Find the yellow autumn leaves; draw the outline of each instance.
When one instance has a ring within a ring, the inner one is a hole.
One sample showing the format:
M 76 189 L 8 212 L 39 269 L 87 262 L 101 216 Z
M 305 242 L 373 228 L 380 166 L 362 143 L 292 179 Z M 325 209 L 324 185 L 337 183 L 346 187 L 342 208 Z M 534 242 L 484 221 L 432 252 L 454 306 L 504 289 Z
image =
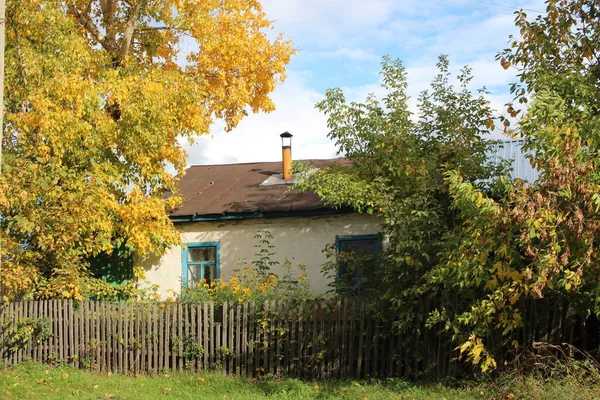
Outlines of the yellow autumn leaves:
M 236 276 L 232 276 L 229 280 L 217 279 L 209 284 L 203 279 L 191 287 L 182 290 L 182 300 L 187 301 L 214 301 L 219 303 L 226 301 L 241 304 L 250 301 L 262 302 L 266 300 L 298 298 L 306 298 L 310 292 L 309 282 L 304 274 L 299 274 L 296 280 L 287 275 L 281 278 L 272 273 L 261 273 L 252 268 L 246 268 L 239 271 Z
M 271 111 L 274 106 L 268 95 L 284 78 L 285 67 L 294 51 L 289 41 L 265 35 L 271 24 L 256 1 L 199 2 L 192 0 L 125 2 L 24 0 L 8 2 L 7 17 L 6 125 L 0 193 L 0 235 L 3 264 L 2 287 L 12 299 L 31 297 L 43 289 L 45 296 L 77 298 L 86 295 L 94 284 L 88 270 L 90 259 L 122 247 L 135 252 L 137 261 L 148 255 L 158 254 L 179 241 L 179 236 L 168 218 L 168 211 L 179 204 L 177 196 L 164 196 L 165 191 L 175 193 L 178 179 L 171 171 L 183 174 L 187 155 L 181 144 L 207 132 L 216 118 L 223 118 L 228 130 L 233 128 L 248 112 Z M 181 54 L 183 36 L 196 43 L 199 50 Z M 75 291 L 72 286 L 87 285 Z

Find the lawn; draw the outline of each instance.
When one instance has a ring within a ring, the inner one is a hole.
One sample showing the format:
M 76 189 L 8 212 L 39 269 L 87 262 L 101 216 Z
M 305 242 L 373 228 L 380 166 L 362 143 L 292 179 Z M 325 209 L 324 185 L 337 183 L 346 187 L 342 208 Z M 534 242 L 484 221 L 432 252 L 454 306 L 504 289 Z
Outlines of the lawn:
M 162 374 L 152 377 L 146 376 L 100 375 L 66 367 L 53 368 L 41 364 L 27 363 L 0 374 L 0 398 L 27 399 L 120 399 L 223 399 L 356 399 L 364 400 L 391 399 L 469 399 L 482 398 L 473 392 L 447 388 L 437 385 L 428 387 L 414 386 L 400 380 L 393 380 L 384 383 L 374 382 L 336 381 L 326 382 L 304 382 L 294 379 L 260 381 L 224 376 L 219 371 L 199 374 L 181 373 Z
M 183 373 L 162 374 L 152 377 L 148 376 L 100 375 L 66 367 L 55 368 L 40 364 L 27 363 L 0 373 L 0 399 L 94 399 L 132 400 L 137 399 L 258 399 L 356 399 L 360 400 L 393 399 L 517 399 L 595 399 L 600 397 L 600 388 L 590 388 L 567 382 L 557 382 L 553 384 L 544 384 L 526 379 L 515 383 L 513 388 L 505 382 L 501 385 L 467 383 L 461 387 L 452 388 L 439 384 L 422 385 L 412 384 L 396 379 L 380 382 L 335 381 L 323 382 L 304 382 L 296 379 L 270 380 L 259 381 L 233 377 L 226 377 L 217 372 L 197 374 Z

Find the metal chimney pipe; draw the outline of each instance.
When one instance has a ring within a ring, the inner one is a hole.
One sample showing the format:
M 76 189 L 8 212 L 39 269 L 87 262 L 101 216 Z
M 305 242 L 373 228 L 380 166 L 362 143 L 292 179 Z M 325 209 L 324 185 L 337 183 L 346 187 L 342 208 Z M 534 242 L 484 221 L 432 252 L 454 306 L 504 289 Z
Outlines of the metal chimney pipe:
M 292 170 L 291 140 L 293 136 L 292 134 L 286 131 L 279 136 L 282 138 L 282 169 L 283 179 L 287 181 L 293 178 Z

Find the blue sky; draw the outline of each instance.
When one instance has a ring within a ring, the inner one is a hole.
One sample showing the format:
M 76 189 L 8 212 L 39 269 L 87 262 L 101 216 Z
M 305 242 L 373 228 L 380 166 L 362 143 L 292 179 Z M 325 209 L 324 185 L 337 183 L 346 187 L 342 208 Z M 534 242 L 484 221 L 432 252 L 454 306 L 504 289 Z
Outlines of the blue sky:
M 449 55 L 453 71 L 468 63 L 473 69 L 473 89 L 485 85 L 491 93 L 489 98 L 494 108 L 500 112 L 510 99 L 507 85 L 515 80 L 516 71 L 512 69 L 505 71 L 494 58 L 497 52 L 507 47 L 509 34 L 515 34 L 513 10 L 524 8 L 532 18 L 545 9 L 544 1 L 498 0 L 261 0 L 268 18 L 275 20 L 275 28 L 293 41 L 298 53 L 289 64 L 286 82 L 278 87 L 272 96 L 277 108 L 273 113 L 250 115 L 230 133 L 223 132 L 223 124 L 215 123 L 210 134 L 202 137 L 192 146 L 187 146 L 189 165 L 265 161 L 278 161 L 281 156 L 279 133 L 287 130 L 293 133 L 293 159 L 328 158 L 337 156 L 335 146 L 327 137 L 326 118 L 313 107 L 330 87 L 343 87 L 349 100 L 362 101 L 368 93 L 380 93 L 380 62 L 383 55 L 401 59 L 407 69 L 412 109 L 416 111 L 416 96 L 426 88 L 435 74 L 435 65 L 439 54 Z

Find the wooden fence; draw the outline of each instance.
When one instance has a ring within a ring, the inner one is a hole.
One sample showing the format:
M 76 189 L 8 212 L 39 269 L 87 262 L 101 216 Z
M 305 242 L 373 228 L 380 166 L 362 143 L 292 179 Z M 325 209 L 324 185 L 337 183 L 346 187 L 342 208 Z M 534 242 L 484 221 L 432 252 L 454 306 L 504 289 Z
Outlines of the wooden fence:
M 413 349 L 404 348 L 401 337 L 391 335 L 393 320 L 377 321 L 366 312 L 364 305 L 351 300 L 328 302 L 303 303 L 293 306 L 283 301 L 272 301 L 258 306 L 253 303 L 217 305 L 213 303 L 193 304 L 161 303 L 157 304 L 135 303 L 79 302 L 66 300 L 8 303 L 0 313 L 3 324 L 0 340 L 5 367 L 29 360 L 44 362 L 63 362 L 100 371 L 143 373 L 167 370 L 192 370 L 221 369 L 226 373 L 245 375 L 271 374 L 313 378 L 327 377 L 406 376 L 433 367 L 438 374 L 452 372 L 452 351 L 437 335 L 424 331 L 423 340 L 431 345 L 431 351 L 415 359 Z M 22 336 L 31 337 L 23 343 Z
M 393 335 L 394 318 L 383 320 L 372 317 L 364 304 L 350 300 L 338 300 L 327 302 L 306 302 L 294 305 L 287 302 L 273 301 L 258 305 L 253 303 L 238 304 L 120 303 L 90 301 L 49 300 L 5 304 L 0 311 L 0 347 L 5 367 L 29 360 L 54 363 L 63 362 L 97 371 L 129 373 L 156 373 L 168 370 L 193 370 L 221 369 L 226 373 L 250 376 L 269 374 L 313 378 L 336 377 L 340 378 L 433 376 L 457 376 L 465 366 L 456 362 L 457 353 L 446 336 L 424 326 L 406 334 Z M 559 341 L 563 338 L 551 325 L 556 325 L 573 337 L 575 322 L 569 322 L 567 312 L 561 308 L 541 310 L 544 325 L 534 319 L 522 334 L 531 335 L 530 341 L 549 333 Z M 543 328 L 534 328 L 536 323 Z

